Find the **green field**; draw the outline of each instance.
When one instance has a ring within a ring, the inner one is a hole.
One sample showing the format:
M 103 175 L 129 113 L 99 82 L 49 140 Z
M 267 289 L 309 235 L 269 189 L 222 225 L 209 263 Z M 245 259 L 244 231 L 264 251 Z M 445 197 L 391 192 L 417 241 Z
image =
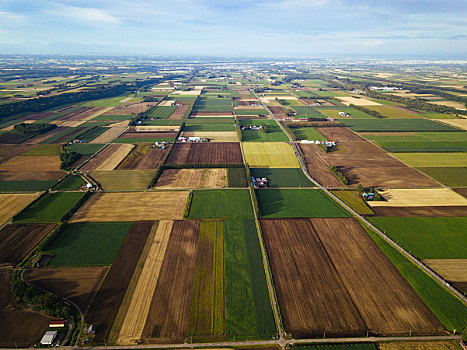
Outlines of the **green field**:
M 248 185 L 246 177 L 245 168 L 227 168 L 228 187 L 247 187 Z
M 372 117 L 372 116 L 354 108 L 345 106 L 341 106 L 337 107 L 316 107 L 317 110 L 323 114 L 331 118 L 343 118 L 337 113 L 342 112 L 344 112 L 350 114 L 349 118 L 354 119 L 371 119 L 375 117 Z
M 102 126 L 97 126 L 97 127 L 91 130 L 80 136 L 80 140 L 87 142 L 90 142 L 105 132 L 109 130 L 108 128 L 100 127 Z
M 346 344 L 345 343 L 341 344 L 327 344 L 315 345 L 295 346 L 291 348 L 294 350 L 376 350 L 379 348 L 375 344 L 371 343 L 350 343 Z
M 219 131 L 236 131 L 236 127 L 234 126 L 233 119 L 230 124 L 222 123 L 218 124 L 210 123 L 197 123 L 191 122 L 187 123 L 184 129 L 185 132 L 199 132 L 206 131 L 204 132 Z
M 135 191 L 147 189 L 149 184 L 155 173 L 155 170 L 115 170 L 107 171 L 101 170 L 103 171 L 92 171 L 89 175 L 93 178 L 101 185 L 104 191 L 119 191 L 124 190 Z
M 389 258 L 422 299 L 444 325 L 448 329 L 452 331 L 455 329 L 459 332 L 467 327 L 467 306 L 450 292 L 434 280 L 427 274 L 421 270 L 398 251 L 372 231 L 368 231 L 370 235 L 380 248 Z
M 119 105 L 123 99 L 127 98 L 129 95 L 126 94 L 115 97 L 107 98 L 90 101 L 85 103 L 81 104 L 82 107 L 86 106 L 107 107 L 115 107 Z
M 193 124 L 234 124 L 233 116 L 229 117 L 191 117 L 187 120 L 186 124 L 188 125 Z
M 112 264 L 131 227 L 131 223 L 94 223 L 84 222 L 68 224 L 46 247 L 45 250 L 54 256 L 49 265 L 50 266 L 76 266 L 99 265 L 108 265 Z
M 60 154 L 61 146 L 60 144 L 45 144 L 41 145 L 38 145 L 26 152 L 20 155 L 25 156 L 57 156 Z
M 467 167 L 418 167 L 417 169 L 438 181 L 443 184 L 450 187 L 467 187 Z
M 296 135 L 298 139 L 303 140 L 311 140 L 326 141 L 327 139 L 314 128 L 312 127 L 302 127 L 300 128 L 291 128 L 290 130 Z
M 92 155 L 102 148 L 105 145 L 101 144 L 94 144 L 81 143 L 77 144 L 71 144 L 66 146 L 67 150 L 71 152 L 77 152 L 83 155 Z
M 326 119 L 327 116 L 323 114 L 319 111 L 313 107 L 309 106 L 293 106 L 292 109 L 297 113 L 296 117 L 299 118 L 315 118 Z
M 112 143 L 126 143 L 130 144 L 147 143 L 153 143 L 157 141 L 160 142 L 166 141 L 167 142 L 174 142 L 175 138 L 117 138 L 112 141 Z
M 85 182 L 80 176 L 74 175 L 69 174 L 69 175 L 54 187 L 53 190 L 58 191 L 75 191 L 85 184 Z
M 61 218 L 70 211 L 79 200 L 84 196 L 85 192 L 59 192 L 55 193 L 49 193 L 38 200 L 14 218 L 14 222 L 49 223 L 60 222 Z
M 395 157 L 410 165 L 414 167 L 463 167 L 467 166 L 467 154 L 463 153 L 398 153 L 394 155 Z
M 426 131 L 448 131 L 450 132 L 459 131 L 459 129 L 448 126 L 448 125 L 425 119 L 338 119 L 339 122 L 358 132 L 385 132 Z
M 92 121 L 118 121 L 129 120 L 135 116 L 132 115 L 100 115 L 92 119 Z
M 171 115 L 177 108 L 177 106 L 157 106 L 149 112 L 148 115 L 149 118 L 164 119 L 168 119 Z
M 46 190 L 52 186 L 58 181 L 54 180 L 39 180 L 17 181 L 6 181 L 0 180 L 0 192 L 26 192 L 30 191 L 33 192 L 37 192 Z
M 423 152 L 467 152 L 467 141 L 451 141 L 447 142 L 437 141 L 427 141 L 425 142 L 377 142 L 379 146 L 385 149 L 386 151 L 396 153 Z
M 225 280 L 225 332 L 230 340 L 255 339 L 269 339 L 277 333 L 271 306 L 256 228 L 254 219 L 240 220 L 233 220 L 229 219 L 224 222 L 225 231 L 224 236 Z
M 269 115 L 269 112 L 265 109 L 251 109 L 253 110 L 245 109 L 236 109 L 238 110 L 234 110 L 235 115 Z
M 372 210 L 364 201 L 361 197 L 358 191 L 352 190 L 336 190 L 331 192 L 349 206 L 358 213 L 362 215 L 371 215 L 375 213 Z
M 196 112 L 204 112 L 202 111 L 209 112 L 224 112 L 229 111 L 229 112 L 233 110 L 233 107 L 230 105 L 196 105 L 193 107 L 193 111 Z
M 307 217 L 346 217 L 350 215 L 327 195 L 320 190 L 308 189 L 261 189 L 256 191 L 261 209 L 261 216 L 265 218 Z
M 257 177 L 266 177 L 269 182 L 269 187 L 273 188 L 286 187 L 313 187 L 314 185 L 304 174 L 300 168 L 252 168 L 250 170 L 252 176 Z
M 194 191 L 189 215 L 189 219 L 213 219 L 217 218 L 232 219 L 238 219 L 253 218 L 253 212 L 249 192 L 248 190 L 238 189 L 231 190 L 200 190 Z
M 76 133 L 77 128 L 67 127 L 66 129 L 40 142 L 40 144 L 49 144 L 53 143 L 63 137 L 69 135 L 68 139 L 71 140 L 73 139 L 72 135 L 75 133 Z M 66 142 L 61 142 L 64 143 L 69 141 L 64 141 Z
M 146 119 L 148 120 L 144 120 L 143 125 L 164 126 L 162 125 L 176 126 L 181 125 L 183 122 L 183 120 L 179 119 L 152 119 L 154 120 Z
M 467 217 L 373 217 L 368 220 L 419 259 L 465 259 L 467 255 Z
M 365 108 L 372 110 L 377 112 L 383 116 L 390 118 L 405 119 L 420 118 L 418 114 L 402 109 L 398 108 L 394 106 L 390 106 L 384 105 L 386 106 L 365 106 Z
M 261 126 L 266 125 L 267 129 L 267 133 L 263 129 L 256 131 L 248 129 L 242 130 L 242 141 L 251 142 L 287 142 L 288 138 L 274 120 L 268 119 L 263 120 L 242 120 L 240 123 L 241 126 L 248 126 L 252 125 Z

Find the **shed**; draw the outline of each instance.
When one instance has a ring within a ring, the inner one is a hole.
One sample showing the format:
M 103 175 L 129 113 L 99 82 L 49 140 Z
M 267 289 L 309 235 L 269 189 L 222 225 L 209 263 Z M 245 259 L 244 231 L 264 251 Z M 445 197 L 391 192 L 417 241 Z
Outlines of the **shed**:
M 42 338 L 40 342 L 41 345 L 53 345 L 58 333 L 57 331 L 47 331 Z
M 66 323 L 66 321 L 64 320 L 52 320 L 54 321 L 50 321 L 49 326 L 49 327 L 53 328 L 51 327 L 65 327 Z

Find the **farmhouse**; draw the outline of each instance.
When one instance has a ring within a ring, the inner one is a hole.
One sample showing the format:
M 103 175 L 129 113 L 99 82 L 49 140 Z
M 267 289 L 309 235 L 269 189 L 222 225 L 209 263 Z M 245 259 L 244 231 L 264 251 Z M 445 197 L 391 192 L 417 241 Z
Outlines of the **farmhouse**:
M 42 338 L 40 342 L 41 345 L 53 345 L 57 336 L 58 332 L 56 331 L 47 331 Z
M 351 115 L 348 113 L 342 112 L 338 112 L 339 116 L 345 117 L 349 117 Z
M 262 188 L 267 187 L 269 186 L 268 179 L 265 177 L 258 177 L 256 178 L 252 176 L 252 182 L 254 187 L 257 188 Z

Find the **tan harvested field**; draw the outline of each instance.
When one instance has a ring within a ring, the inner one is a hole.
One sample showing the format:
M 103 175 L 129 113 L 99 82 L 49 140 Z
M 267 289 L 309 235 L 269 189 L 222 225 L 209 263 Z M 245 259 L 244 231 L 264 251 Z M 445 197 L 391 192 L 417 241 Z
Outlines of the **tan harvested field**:
M 184 137 L 203 137 L 207 138 L 212 142 L 238 142 L 238 136 L 237 132 L 183 132 L 182 135 Z
M 60 171 L 60 160 L 58 156 L 17 156 L 13 158 L 8 160 L 0 165 L 0 171 Z
M 434 188 L 430 189 L 388 189 L 380 192 L 383 197 L 386 201 L 372 201 L 368 202 L 371 207 L 384 207 L 388 206 L 403 207 L 438 206 L 467 206 L 467 199 L 461 195 L 448 188 Z
M 215 143 L 181 143 L 175 144 L 174 148 L 168 158 L 166 163 L 169 164 L 239 164 L 243 162 L 240 146 L 238 142 L 217 142 Z
M 68 121 L 57 120 L 49 122 L 58 126 L 67 127 L 77 127 L 82 124 L 86 122 L 87 121 Z
M 166 156 L 170 148 L 163 149 L 157 148 L 151 148 L 152 144 L 141 143 L 136 146 L 117 167 L 118 170 L 138 170 L 155 169 L 162 163 Z
M 383 343 L 379 343 L 378 346 L 380 350 L 461 350 L 458 341 L 438 341 L 400 342 Z
M 189 107 L 188 105 L 183 105 L 181 106 L 177 106 L 176 110 L 170 115 L 169 119 L 183 119 L 183 118 Z
M 109 268 L 107 267 L 72 267 L 70 268 L 53 268 L 31 269 L 25 271 L 24 278 L 27 282 L 31 282 L 40 288 L 50 291 L 62 297 L 69 299 L 78 305 L 81 311 L 85 311 L 90 303 L 94 295 L 97 291 Z
M 158 105 L 159 106 L 173 106 L 175 104 L 175 100 L 165 100 L 161 101 Z
M 190 118 L 195 118 L 200 117 L 204 118 L 209 117 L 233 117 L 233 113 L 231 112 L 227 112 L 213 111 L 211 112 L 207 111 L 203 111 L 201 112 L 193 112 L 190 116 Z
M 176 220 L 182 218 L 188 196 L 188 191 L 176 191 L 170 192 L 158 191 L 156 192 L 139 192 L 117 193 L 99 193 L 93 196 L 75 213 L 71 219 L 72 222 L 90 221 L 131 221 L 154 220 L 163 220 L 161 219 Z
M 139 131 L 140 132 L 135 132 L 127 131 L 122 134 L 119 138 L 119 139 L 132 138 L 173 138 L 173 139 L 177 136 L 177 132 L 166 131 L 152 132 L 146 132 L 148 131 L 143 132 Z
M 143 102 L 139 103 L 126 103 L 119 106 L 117 106 L 104 113 L 104 114 L 111 115 L 129 115 L 141 113 L 146 111 L 150 108 L 155 105 L 157 105 L 157 102 Z
M 7 181 L 22 181 L 43 180 L 58 180 L 65 176 L 67 172 L 61 171 L 0 171 L 0 180 Z
M 138 132 L 154 132 L 161 131 L 170 132 L 168 131 L 179 132 L 177 131 L 181 128 L 178 126 L 136 126 L 135 129 Z
M 105 112 L 108 108 L 104 107 L 83 107 L 83 108 L 65 115 L 56 119 L 55 121 L 62 121 L 75 122 L 86 121 L 91 119 Z
M 336 141 L 366 141 L 363 138 L 349 129 L 345 127 L 318 127 L 320 128 L 315 129 L 329 140 Z
M 40 195 L 38 192 L 34 194 L 0 194 L 0 227 L 7 222 L 16 214 L 23 209 Z
M 172 95 L 184 95 L 193 96 L 197 96 L 201 94 L 201 90 L 193 90 L 187 91 L 181 90 L 179 91 L 174 91 L 173 90 Z
M 200 221 L 194 220 L 174 221 L 169 243 L 167 248 L 157 284 L 150 306 L 149 313 L 143 333 L 143 339 L 145 343 L 159 342 L 180 342 L 185 339 L 187 332 L 190 303 L 192 293 L 194 270 L 195 272 L 196 255 L 200 226 Z
M 253 97 L 249 90 L 238 90 L 238 92 L 240 96 L 240 98 L 245 99 L 251 99 Z
M 342 103 L 348 106 L 351 104 L 358 106 L 379 106 L 382 104 L 363 98 L 359 98 L 348 96 L 350 97 L 336 97 L 336 99 L 340 100 Z
M 117 340 L 117 344 L 122 345 L 126 345 L 137 344 L 141 338 L 149 311 L 150 304 L 147 300 L 152 300 L 160 272 L 165 255 L 173 225 L 173 221 L 163 220 L 159 223 L 145 263 L 141 272 L 137 285 L 135 289 Z
M 424 259 L 423 261 L 431 268 L 447 280 L 453 282 L 467 282 L 467 259 Z
M 308 171 L 314 180 L 315 179 L 319 183 L 324 186 L 331 187 L 342 187 L 344 186 L 335 175 L 331 172 L 327 163 L 320 155 L 322 151 L 318 145 L 308 144 L 300 144 L 299 146 L 301 150 L 304 155 L 307 166 Z
M 463 129 L 463 130 L 467 130 L 467 119 L 436 119 L 436 121 L 444 123 L 449 125 L 452 126 Z
M 165 188 L 182 188 L 180 189 L 189 188 L 220 188 L 227 187 L 227 169 L 205 168 L 207 169 L 168 169 L 164 170 L 155 187 L 160 189 Z
M 376 206 L 378 207 L 371 207 L 377 216 L 396 217 L 462 217 L 467 216 L 467 206 L 431 206 L 409 207 Z
M 102 134 L 89 143 L 93 144 L 103 144 L 111 142 L 113 140 L 125 131 L 127 127 L 127 124 L 124 125 L 114 126 L 110 128 Z
M 315 218 L 313 219 L 262 219 L 261 223 L 271 263 L 277 293 L 283 316 L 285 329 L 294 336 L 318 336 L 325 333 L 335 336 L 364 334 L 368 328 L 370 334 L 382 335 L 435 334 L 445 334 L 444 328 L 436 317 L 355 219 L 351 218 Z
M 100 152 L 79 169 L 84 172 L 88 172 L 96 170 L 112 170 L 118 166 L 119 164 L 133 148 L 133 144 L 110 144 Z
M 465 105 L 461 102 L 445 100 L 443 101 L 430 101 L 429 103 L 437 105 L 440 105 L 455 108 L 465 109 Z
M 2 144 L 0 147 L 0 163 L 2 163 L 23 153 L 26 152 L 34 147 L 34 145 L 30 144 L 31 145 L 21 144 Z
M 241 105 L 237 106 L 234 106 L 233 109 L 236 110 L 240 110 L 239 114 L 241 114 L 241 110 L 264 110 L 266 114 L 267 112 L 264 106 L 261 105 L 261 106 L 242 105 Z

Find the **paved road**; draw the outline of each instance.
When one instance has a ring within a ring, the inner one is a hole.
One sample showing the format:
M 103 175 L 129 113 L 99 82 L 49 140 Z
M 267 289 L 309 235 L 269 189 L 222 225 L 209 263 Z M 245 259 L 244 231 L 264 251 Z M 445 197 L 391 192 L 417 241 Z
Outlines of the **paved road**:
M 273 117 L 276 122 L 283 131 L 288 137 L 290 142 L 299 161 L 301 167 L 306 176 L 321 189 L 353 215 L 374 231 L 381 237 L 409 259 L 450 291 L 465 303 L 467 303 L 467 298 L 457 290 L 444 281 L 445 280 L 429 268 L 413 256 L 403 248 L 376 227 L 338 198 L 330 191 L 325 187 L 320 184 L 309 174 L 304 161 L 299 152 L 296 142 L 295 143 L 288 132 L 282 125 L 269 108 L 265 104 L 265 107 Z M 258 97 L 254 91 L 253 92 L 258 99 Z

